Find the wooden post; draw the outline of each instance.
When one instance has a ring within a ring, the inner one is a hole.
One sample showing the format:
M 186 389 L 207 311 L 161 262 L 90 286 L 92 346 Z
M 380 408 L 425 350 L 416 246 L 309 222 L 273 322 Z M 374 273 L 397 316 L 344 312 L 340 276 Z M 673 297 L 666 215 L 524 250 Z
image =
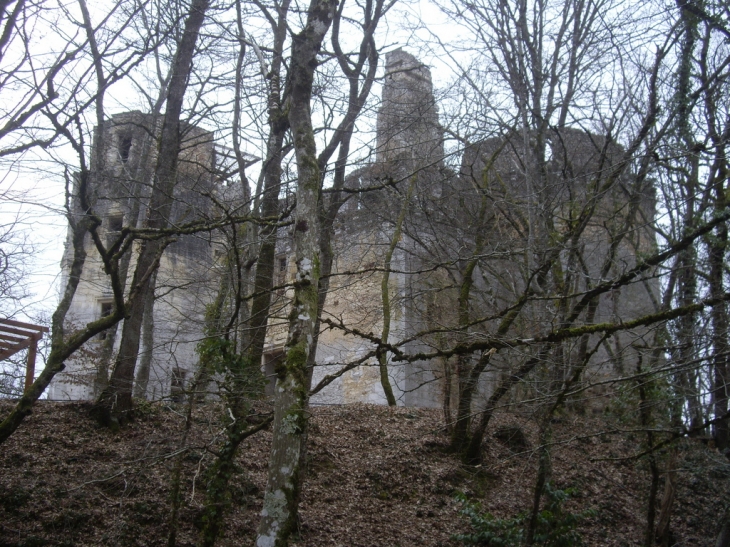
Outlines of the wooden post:
M 32 384 L 34 379 L 35 368 L 35 364 L 37 352 L 37 346 L 38 340 L 37 335 L 33 335 L 33 341 L 28 349 L 26 365 L 26 375 L 25 379 L 24 392 L 28 390 Z

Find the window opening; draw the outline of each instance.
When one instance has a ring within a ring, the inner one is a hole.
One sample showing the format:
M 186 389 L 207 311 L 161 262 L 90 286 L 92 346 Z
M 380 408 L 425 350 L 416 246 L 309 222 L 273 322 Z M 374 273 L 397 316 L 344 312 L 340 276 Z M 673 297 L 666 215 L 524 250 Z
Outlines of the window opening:
M 107 248 L 112 246 L 114 242 L 119 236 L 123 227 L 123 214 L 116 214 L 109 217 L 108 222 L 107 237 L 106 245 L 107 243 Z
M 113 301 L 104 301 L 100 303 L 100 318 L 106 317 L 112 314 L 113 310 Z M 99 333 L 99 339 L 104 340 L 107 338 L 109 332 L 110 331 L 106 330 Z
M 115 215 L 110 217 L 109 222 L 109 227 L 110 231 L 119 232 L 122 230 L 123 224 L 123 215 L 119 214 L 120 215 Z
M 124 135 L 120 137 L 118 150 L 120 158 L 123 163 L 127 163 L 129 159 L 132 145 L 132 139 L 131 135 Z

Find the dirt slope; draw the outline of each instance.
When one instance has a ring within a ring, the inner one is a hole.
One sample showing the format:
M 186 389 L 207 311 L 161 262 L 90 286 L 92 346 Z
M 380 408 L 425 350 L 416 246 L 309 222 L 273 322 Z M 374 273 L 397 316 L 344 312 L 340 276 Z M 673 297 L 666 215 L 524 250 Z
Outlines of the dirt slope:
M 439 431 L 441 420 L 438 411 L 356 405 L 313 408 L 309 455 L 309 472 L 303 493 L 299 547 L 454 546 L 451 535 L 470 530 L 453 495 L 461 490 L 499 517 L 513 516 L 529 507 L 536 464 L 536 429 L 529 419 L 511 414 L 498 415 L 491 431 L 517 425 L 525 433 L 527 445 L 507 447 L 503 439 L 489 438 L 487 463 L 479 469 L 462 468 L 444 449 L 447 440 Z M 89 417 L 86 405 L 42 402 L 17 433 L 0 448 L 0 545 L 38 546 L 43 545 L 166 545 L 170 470 L 181 448 L 182 409 L 157 405 L 145 407 L 134 423 L 117 434 L 97 427 Z M 586 545 L 639 546 L 643 531 L 649 474 L 644 462 L 626 458 L 641 450 L 639 434 L 607 434 L 604 420 L 568 417 L 555 424 L 554 481 L 559 488 L 575 487 L 579 494 L 569 503 L 572 510 L 595 509 L 597 515 L 582 527 Z M 717 451 L 695 440 L 684 440 L 682 446 L 672 527 L 676 545 L 713 547 L 723 509 L 730 499 L 730 465 Z M 247 442 L 241 452 L 221 545 L 252 545 L 264 488 L 270 433 L 265 431 Z M 185 452 L 185 504 L 181 513 L 178 546 L 195 545 L 208 466 L 221 429 L 218 405 L 208 405 L 195 411 L 193 431 Z M 0 417 L 10 407 L 0 401 Z

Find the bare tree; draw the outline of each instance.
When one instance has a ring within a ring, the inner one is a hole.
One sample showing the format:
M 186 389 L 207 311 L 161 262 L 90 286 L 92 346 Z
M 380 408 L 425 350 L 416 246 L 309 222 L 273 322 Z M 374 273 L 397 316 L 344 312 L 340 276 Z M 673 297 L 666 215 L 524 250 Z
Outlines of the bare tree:
M 318 287 L 320 268 L 318 204 L 321 185 L 321 173 L 317 162 L 316 145 L 310 107 L 314 70 L 323 39 L 328 31 L 335 13 L 336 3 L 315 0 L 309 5 L 305 26 L 293 39 L 290 73 L 290 90 L 289 123 L 292 131 L 298 171 L 297 204 L 294 221 L 294 251 L 297 270 L 287 344 L 287 353 L 277 383 L 274 424 L 274 436 L 263 508 L 256 544 L 261 547 L 287 543 L 288 538 L 295 528 L 299 500 L 301 461 L 307 426 L 308 376 L 307 366 L 310 352 L 316 333 L 315 328 L 318 311 Z
M 0 299 L 5 313 L 9 317 L 22 307 L 24 301 L 28 294 L 27 281 L 29 261 L 33 255 L 33 247 L 20 227 L 21 218 L 17 215 L 0 225 Z M 7 192 L 4 197 L 10 198 Z
M 195 53 L 195 47 L 209 4 L 208 0 L 200 0 L 191 4 L 173 64 L 172 74 L 167 92 L 167 103 L 161 131 L 159 149 L 146 227 L 153 230 L 167 228 L 173 201 L 173 190 L 175 186 L 182 134 L 180 116 Z M 139 340 L 145 303 L 152 296 L 150 279 L 167 244 L 164 240 L 152 240 L 143 242 L 132 281 L 129 303 L 123 330 L 121 344 L 109 385 L 100 396 L 97 403 L 100 419 L 105 422 L 122 419 L 132 408 L 132 389 L 139 346 Z
M 84 31 L 79 35 L 74 35 L 65 43 L 62 54 L 48 67 L 38 67 L 37 79 L 22 78 L 19 70 L 6 71 L 6 89 L 13 89 L 9 82 L 24 80 L 26 86 L 32 81 L 39 83 L 26 94 L 25 110 L 9 112 L 2 137 L 13 141 L 3 148 L 2 156 L 7 156 L 38 147 L 47 147 L 57 141 L 64 141 L 72 148 L 79 162 L 74 173 L 68 168 L 65 173 L 69 233 L 68 272 L 61 300 L 52 317 L 51 345 L 44 370 L 0 425 L 0 443 L 12 434 L 57 373 L 64 369 L 64 361 L 90 339 L 118 322 L 123 316 L 124 298 L 116 268 L 114 253 L 108 252 L 98 232 L 101 221 L 95 214 L 93 193 L 90 188 L 93 162 L 87 155 L 87 143 L 82 122 L 87 110 L 95 107 L 97 120 L 103 115 L 103 98 L 108 89 L 141 62 L 155 45 L 157 36 L 153 34 L 126 44 L 125 48 L 117 49 L 117 44 L 127 39 L 124 31 L 140 9 L 140 5 L 118 18 L 119 32 L 105 37 L 105 48 L 101 52 L 97 39 L 98 29 L 90 24 L 85 4 L 81 2 L 74 17 Z M 102 256 L 114 291 L 115 307 L 113 312 L 71 333 L 67 332 L 66 318 L 86 262 L 88 238 Z M 108 75 L 99 74 L 90 86 L 87 79 L 107 57 L 115 61 L 118 70 Z M 34 70 L 29 49 L 30 43 L 17 20 L 12 24 L 21 29 L 21 36 L 11 37 L 22 44 L 22 63 L 30 63 L 30 70 Z M 70 87 L 56 88 L 54 81 L 63 70 L 79 75 L 77 79 L 69 78 Z M 24 19 L 23 25 L 36 23 L 41 10 Z M 113 7 L 106 20 L 113 20 L 119 12 Z M 132 244 L 127 239 L 125 247 L 120 240 L 115 252 Z M 16 6 L 25 17 L 30 13 L 21 11 L 25 4 L 21 2 Z M 48 123 L 33 125 L 42 116 Z M 88 57 L 81 54 L 96 49 L 97 57 L 92 53 Z M 88 84 L 91 93 L 83 92 Z M 26 124 L 32 127 L 26 132 Z

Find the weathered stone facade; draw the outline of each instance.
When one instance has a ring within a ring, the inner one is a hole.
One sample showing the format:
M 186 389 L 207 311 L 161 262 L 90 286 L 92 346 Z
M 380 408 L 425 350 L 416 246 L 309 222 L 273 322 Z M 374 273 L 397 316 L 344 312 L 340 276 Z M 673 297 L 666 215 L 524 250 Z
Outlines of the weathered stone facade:
M 214 296 L 210 273 L 214 260 L 214 245 L 207 234 L 177 236 L 163 254 L 156 280 L 156 295 L 153 314 L 153 341 L 150 347 L 141 347 L 140 352 L 151 357 L 147 396 L 156 399 L 167 396 L 192 376 L 197 360 L 195 347 L 202 335 L 202 324 L 205 307 Z M 114 116 L 96 131 L 92 166 L 93 178 L 90 199 L 95 212 L 102 220 L 100 232 L 108 247 L 114 242 L 123 226 L 143 227 L 157 152 L 155 134 L 162 119 L 137 112 L 128 112 Z M 222 191 L 214 175 L 216 158 L 212 133 L 183 124 L 183 141 L 174 201 L 169 221 L 172 227 L 210 214 L 213 204 L 209 196 L 219 195 Z M 50 399 L 92 399 L 98 390 L 100 362 L 107 360 L 119 342 L 120 326 L 98 336 L 66 363 L 66 369 L 55 377 L 47 392 Z M 67 317 L 68 328 L 95 320 L 111 311 L 112 294 L 108 276 L 103 272 L 103 264 L 91 239 L 88 235 L 85 245 L 88 254 L 82 277 Z M 68 240 L 62 265 L 62 287 L 69 272 L 72 248 Z M 135 244 L 126 267 L 130 281 L 139 249 Z M 103 148 L 101 158 L 96 157 L 97 147 Z M 78 208 L 78 198 L 74 196 L 73 207 Z
M 374 163 L 361 166 L 348 176 L 346 185 L 352 196 L 340 212 L 333 244 L 335 261 L 323 317 L 345 328 L 321 328 L 312 385 L 348 365 L 356 365 L 312 397 L 312 404 L 386 403 L 374 349 L 383 329 L 382 272 L 389 269 L 390 340 L 408 354 L 423 353 L 493 333 L 502 313 L 520 298 L 540 256 L 557 248 L 552 239 L 583 210 L 591 213 L 581 235 L 558 250 L 551 276 L 568 280 L 562 289 L 578 296 L 597 283 L 634 267 L 639 255 L 653 252 L 654 196 L 647 188 L 636 194 L 619 180 L 602 189 L 622 159 L 623 149 L 583 130 L 563 129 L 548 134 L 546 169 L 538 170 L 533 133 L 521 131 L 466 146 L 458 173 L 444 166 L 444 133 L 440 123 L 429 69 L 408 53 L 400 50 L 387 53 Z M 153 356 L 147 398 L 166 397 L 193 374 L 198 361 L 194 346 L 203 335 L 204 306 L 215 298 L 209 273 L 215 260 L 213 242 L 203 236 L 184 236 L 165 252 L 157 279 L 159 297 L 154 307 L 154 343 L 147 349 Z M 152 120 L 138 112 L 114 116 L 99 133 L 105 152 L 95 199 L 110 238 L 121 219 L 144 219 L 143 204 L 154 152 L 145 152 L 141 144 L 152 135 Z M 221 193 L 213 176 L 215 156 L 211 134 L 189 126 L 172 222 L 205 216 L 212 204 L 201 195 Z M 445 392 L 458 393 L 453 358 L 410 362 L 398 361 L 389 353 L 388 373 L 398 405 L 435 407 L 443 404 Z M 288 230 L 278 232 L 273 301 L 261 369 L 272 381 L 277 362 L 284 354 L 294 267 Z M 656 280 L 641 280 L 601 296 L 593 316 L 580 316 L 591 322 L 630 320 L 653 311 L 658 287 Z M 614 336 L 591 355 L 587 373 L 595 381 L 619 374 L 652 344 L 648 329 L 637 329 Z M 98 258 L 92 250 L 69 319 L 81 323 L 98 318 L 110 296 Z M 82 399 L 92 396 L 96 362 L 77 358 L 51 386 L 50 398 Z M 557 325 L 556 296 L 547 294 L 526 306 L 508 335 L 530 337 Z M 475 269 L 470 310 L 474 317 L 493 317 L 468 330 L 459 330 L 458 304 L 464 264 L 472 258 L 479 235 L 486 239 Z M 560 383 L 575 365 L 586 338 L 565 343 L 563 355 L 537 377 Z M 525 354 L 498 355 L 482 377 L 482 397 L 486 397 Z M 104 340 L 89 343 L 89 357 L 99 354 Z M 491 201 L 477 220 L 480 196 Z M 387 249 L 397 242 L 389 265 L 384 262 Z M 402 234 L 392 241 L 400 217 Z M 599 335 L 590 336 L 590 343 L 600 341 Z
M 412 182 L 415 188 L 414 194 L 431 195 L 440 193 L 444 152 L 443 131 L 439 123 L 430 70 L 411 55 L 400 49 L 387 54 L 381 106 L 377 118 L 376 161 L 349 174 L 346 184 L 349 189 L 362 189 L 344 207 L 338 220 L 335 237 L 333 277 L 324 308 L 324 317 L 340 323 L 349 329 L 380 337 L 383 327 L 382 285 L 385 252 L 391 243 L 395 221 L 404 205 L 402 193 Z M 312 404 L 342 404 L 358 402 L 386 404 L 386 397 L 381 384 L 377 358 L 373 355 L 376 346 L 370 340 L 335 329 L 323 329 L 319 337 L 313 381 L 314 386 L 327 375 L 336 373 L 342 366 L 360 361 L 360 365 L 346 372 L 311 399 Z M 399 342 L 427 329 L 429 324 L 417 293 L 428 276 L 411 273 L 420 271 L 419 257 L 411 236 L 404 235 L 395 250 L 389 266 L 390 324 L 390 339 Z M 439 383 L 439 373 L 430 362 L 405 363 L 396 361 L 388 353 L 388 372 L 395 397 L 400 405 L 433 407 L 440 405 L 442 387 Z M 280 354 L 286 339 L 285 328 L 270 330 L 266 352 L 271 356 Z M 414 339 L 403 346 L 403 351 L 415 352 L 427 349 L 422 342 Z M 280 257 L 288 254 L 286 237 L 280 239 Z
M 510 331 L 511 336 L 528 338 L 558 328 L 584 294 L 600 284 L 619 277 L 636 266 L 640 257 L 656 253 L 654 230 L 655 199 L 653 187 L 649 181 L 636 181 L 624 167 L 624 148 L 598 135 L 571 128 L 550 128 L 544 133 L 546 156 L 538 161 L 535 132 L 519 131 L 471 145 L 464 151 L 459 177 L 463 184 L 479 182 L 487 187 L 491 202 L 486 215 L 490 237 L 483 252 L 489 259 L 480 262 L 477 280 L 481 295 L 480 312 L 485 316 L 499 312 L 518 301 L 540 260 L 549 260 L 551 253 L 556 253 L 548 287 L 535 287 L 534 302 L 523 308 L 520 321 Z M 534 381 L 536 395 L 552 391 L 548 386 L 562 384 L 587 356 L 590 362 L 583 373 L 583 383 L 593 383 L 599 386 L 581 395 L 596 409 L 606 405 L 599 395 L 606 393 L 607 381 L 634 370 L 638 361 L 649 362 L 657 344 L 654 328 L 641 327 L 616 333 L 603 341 L 600 334 L 566 340 L 541 373 L 539 369 Z M 596 299 L 595 309 L 588 305 L 574 319 L 576 324 L 621 323 L 659 311 L 659 281 L 652 269 L 631 282 L 608 291 Z M 514 365 L 498 356 L 494 361 L 493 379 L 503 377 Z M 567 233 L 578 234 L 567 238 L 562 237 Z M 474 208 L 465 203 L 465 211 Z

